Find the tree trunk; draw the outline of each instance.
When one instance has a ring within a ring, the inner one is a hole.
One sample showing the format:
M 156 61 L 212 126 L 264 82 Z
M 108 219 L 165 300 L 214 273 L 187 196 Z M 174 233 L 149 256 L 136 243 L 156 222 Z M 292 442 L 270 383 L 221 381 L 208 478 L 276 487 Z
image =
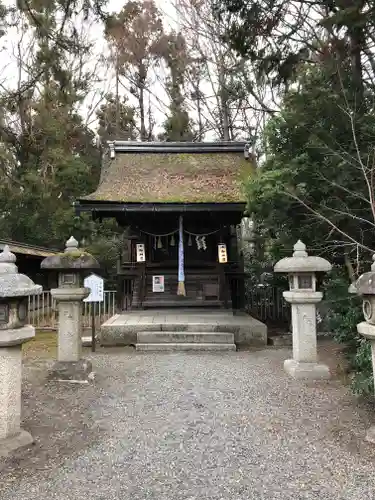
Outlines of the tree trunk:
M 139 96 L 140 119 L 141 130 L 140 131 L 141 139 L 142 141 L 146 141 L 147 136 L 146 131 L 145 120 L 144 99 L 144 90 L 143 86 L 141 86 Z
M 119 139 L 120 127 L 120 111 L 119 90 L 119 60 L 118 53 L 117 51 L 116 58 L 116 138 Z
M 221 101 L 222 105 L 222 116 L 223 124 L 222 122 L 223 130 L 223 140 L 225 141 L 229 141 L 230 139 L 230 133 L 229 120 L 227 103 L 225 97 L 223 100 L 223 97 Z
M 344 256 L 345 266 L 351 283 L 354 284 L 356 281 L 355 271 L 354 270 L 353 265 L 347 251 L 344 250 Z
M 230 140 L 230 131 L 229 129 L 230 125 L 228 105 L 228 99 L 226 87 L 225 76 L 225 71 L 223 65 L 221 65 L 219 75 L 219 90 L 221 113 L 221 118 L 222 138 L 225 142 Z
M 154 126 L 153 119 L 151 104 L 151 97 L 149 94 L 148 111 L 148 126 L 147 141 L 151 142 L 153 139 L 153 130 Z
M 198 123 L 198 141 L 201 142 L 203 137 L 203 128 L 202 117 L 201 102 L 201 98 L 199 88 L 197 91 L 197 103 Z
M 356 103 L 356 107 L 361 107 L 363 103 L 364 91 L 362 60 L 362 52 L 366 42 L 363 27 L 356 23 L 352 26 L 348 26 L 348 30 L 350 41 L 350 50 L 351 64 L 353 84 L 355 92 Z M 358 19 L 360 16 L 362 5 L 358 7 Z

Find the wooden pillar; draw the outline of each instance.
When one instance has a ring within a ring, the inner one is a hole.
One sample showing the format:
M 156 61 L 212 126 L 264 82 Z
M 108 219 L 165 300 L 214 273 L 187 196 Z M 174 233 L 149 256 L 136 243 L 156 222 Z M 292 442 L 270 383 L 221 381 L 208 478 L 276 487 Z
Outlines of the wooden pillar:
M 242 248 L 239 248 L 238 239 L 238 233 L 236 233 L 236 244 L 238 260 L 238 271 L 239 275 L 238 278 L 238 296 L 239 300 L 238 304 L 238 308 L 241 312 L 245 310 L 245 285 L 244 262 L 244 257 L 243 253 Z
M 241 251 L 239 259 L 239 279 L 238 283 L 239 289 L 239 310 L 244 311 L 245 309 L 245 280 L 244 265 L 244 261 L 243 254 Z
M 220 284 L 220 300 L 223 301 L 225 309 L 229 307 L 229 299 L 231 298 L 230 287 L 230 283 L 227 276 L 226 271 L 227 264 L 218 263 L 218 267 Z M 221 228 L 218 239 L 217 244 L 224 243 L 228 245 L 227 237 L 226 233 L 225 228 Z
M 119 274 L 117 275 L 116 290 L 116 308 L 117 312 L 121 312 L 123 309 L 123 277 Z
M 238 244 L 237 231 L 236 226 L 231 226 L 230 233 L 229 256 L 229 260 L 231 261 L 232 273 L 231 285 L 232 293 L 232 302 L 234 310 L 244 310 L 245 306 L 245 299 L 244 276 L 244 267 L 243 256 Z
M 150 249 L 147 244 L 148 239 L 146 235 L 139 234 L 138 238 L 135 242 L 135 244 L 139 243 L 143 243 L 145 247 L 145 255 L 146 261 L 141 263 L 137 263 L 138 271 L 138 275 L 139 285 L 138 294 L 139 308 L 144 309 L 143 303 L 146 297 L 146 293 L 147 279 L 146 272 L 147 262 L 150 258 Z

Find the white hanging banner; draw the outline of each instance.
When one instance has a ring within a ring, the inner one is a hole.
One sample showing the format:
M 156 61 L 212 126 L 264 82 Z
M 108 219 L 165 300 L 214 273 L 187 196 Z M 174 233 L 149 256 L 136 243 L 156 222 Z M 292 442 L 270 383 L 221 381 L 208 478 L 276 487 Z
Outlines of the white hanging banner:
M 136 247 L 136 254 L 137 262 L 145 262 L 146 258 L 145 257 L 145 245 L 143 244 L 137 244 Z
M 227 263 L 227 248 L 225 244 L 219 244 L 218 247 L 218 253 L 219 263 Z

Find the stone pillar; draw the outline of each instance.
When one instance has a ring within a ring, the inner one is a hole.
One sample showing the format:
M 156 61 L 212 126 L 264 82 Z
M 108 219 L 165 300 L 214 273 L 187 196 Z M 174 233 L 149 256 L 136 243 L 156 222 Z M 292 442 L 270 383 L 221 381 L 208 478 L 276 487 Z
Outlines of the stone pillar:
M 72 237 L 67 241 L 65 251 L 60 254 L 48 257 L 42 261 L 41 268 L 59 272 L 58 288 L 50 290 L 52 295 L 56 300 L 58 307 L 58 348 L 57 361 L 52 368 L 50 375 L 50 379 L 61 381 L 81 383 L 87 383 L 92 369 L 91 363 L 81 358 L 82 335 L 83 301 L 91 291 L 83 286 L 84 273 L 100 267 L 95 258 L 88 253 L 78 248 L 78 242 Z
M 58 288 L 51 290 L 52 297 L 57 301 L 58 315 L 58 341 L 57 360 L 63 362 L 77 362 L 81 359 L 82 343 L 81 336 L 83 327 L 82 322 L 83 309 L 82 304 L 83 299 L 89 295 L 89 290 L 85 288 L 79 289 L 68 289 Z
M 36 285 L 27 276 L 18 273 L 15 255 L 10 252 L 9 247 L 5 246 L 3 251 L 0 255 L 0 456 L 5 456 L 17 448 L 31 444 L 34 438 L 28 433 L 20 428 L 21 414 L 22 353 L 22 344 L 36 335 L 33 326 L 25 325 L 28 312 L 28 296 L 40 294 L 42 290 L 41 285 Z
M 290 290 L 283 293 L 285 300 L 291 304 L 292 318 L 293 359 L 285 360 L 284 368 L 288 374 L 295 378 L 318 379 L 330 378 L 329 368 L 325 365 L 318 363 L 317 354 L 316 309 L 316 304 L 322 300 L 323 296 L 322 292 L 316 291 L 316 272 L 326 272 L 331 270 L 331 264 L 323 258 L 308 256 L 305 245 L 299 240 L 294 247 L 293 257 L 288 257 L 281 260 L 275 265 L 274 272 L 288 273 Z
M 362 296 L 363 300 L 363 312 L 365 320 L 357 325 L 357 329 L 358 333 L 371 342 L 372 364 L 374 379 L 375 381 L 375 256 L 374 254 L 373 259 L 374 262 L 371 267 L 371 271 L 363 274 L 359 277 L 355 285 L 355 289 L 358 294 Z M 375 426 L 372 426 L 367 432 L 365 439 L 375 445 Z M 354 286 L 349 292 L 354 293 Z

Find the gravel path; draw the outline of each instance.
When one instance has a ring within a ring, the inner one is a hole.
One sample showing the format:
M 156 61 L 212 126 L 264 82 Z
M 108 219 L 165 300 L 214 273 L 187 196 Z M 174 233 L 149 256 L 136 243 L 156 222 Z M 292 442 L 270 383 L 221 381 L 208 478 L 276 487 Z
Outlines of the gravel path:
M 357 404 L 347 389 L 336 380 L 317 384 L 306 384 L 289 379 L 282 370 L 282 362 L 289 353 L 284 349 L 220 354 L 142 354 L 116 349 L 94 355 L 97 378 L 92 386 L 65 386 L 45 382 L 45 364 L 30 363 L 26 369 L 24 427 L 32 432 L 37 441 L 35 446 L 0 464 L 0 499 L 5 500 L 74 500 L 79 499 L 183 500 L 204 499 L 221 500 L 332 499 L 375 500 L 375 448 L 363 441 L 364 432 L 371 422 L 371 413 Z

